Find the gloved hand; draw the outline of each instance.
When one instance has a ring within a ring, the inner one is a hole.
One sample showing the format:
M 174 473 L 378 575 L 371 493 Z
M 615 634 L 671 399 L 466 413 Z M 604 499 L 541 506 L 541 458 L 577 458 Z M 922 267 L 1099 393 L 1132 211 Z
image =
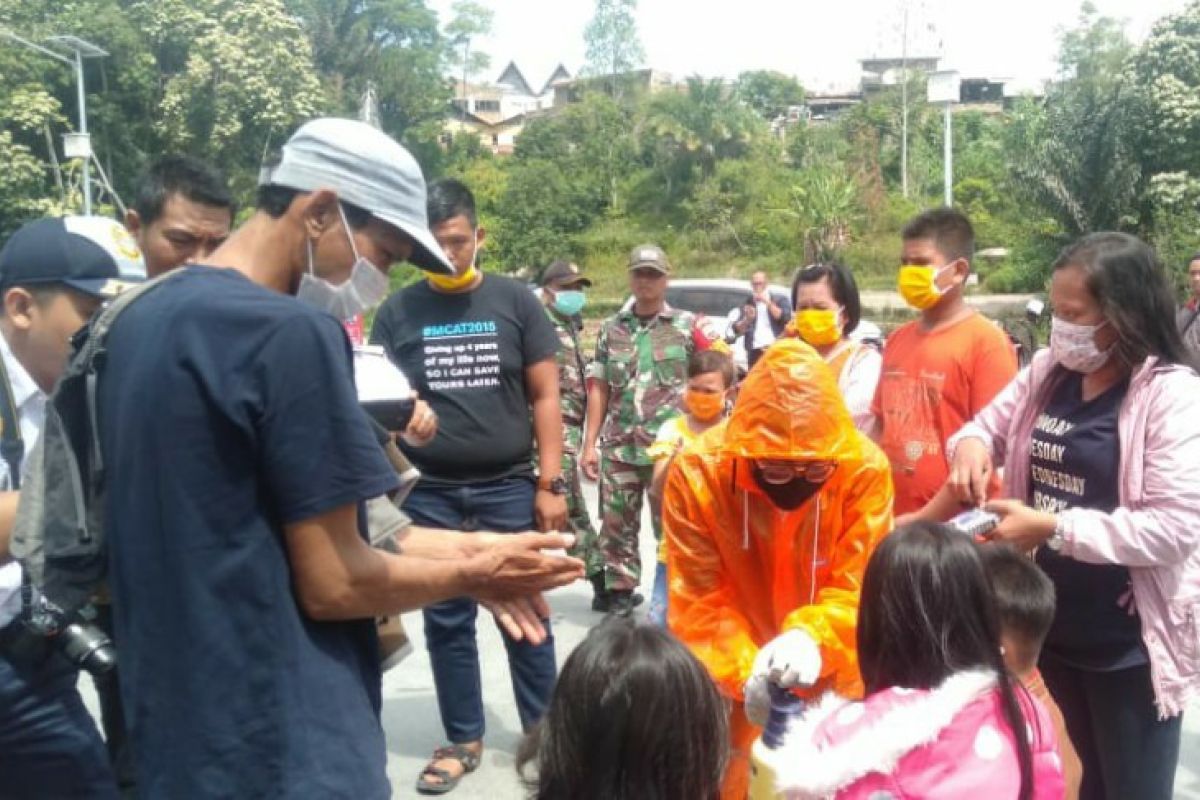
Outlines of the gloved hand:
M 819 679 L 822 663 L 819 647 L 809 634 L 799 629 L 793 629 L 780 634 L 760 649 L 752 668 L 752 676 L 761 675 L 783 688 L 810 686 Z
M 769 682 L 766 676 L 754 674 L 748 679 L 743 688 L 744 696 L 744 712 L 749 721 L 756 726 L 761 727 L 766 725 L 771 706 L 771 702 L 768 687 Z
M 743 687 L 745 713 L 752 723 L 760 726 L 765 724 L 771 705 L 767 684 L 773 683 L 784 688 L 810 686 L 819 678 L 822 664 L 819 647 L 809 634 L 801 630 L 795 629 L 781 634 L 761 648 L 755 659 L 750 677 Z

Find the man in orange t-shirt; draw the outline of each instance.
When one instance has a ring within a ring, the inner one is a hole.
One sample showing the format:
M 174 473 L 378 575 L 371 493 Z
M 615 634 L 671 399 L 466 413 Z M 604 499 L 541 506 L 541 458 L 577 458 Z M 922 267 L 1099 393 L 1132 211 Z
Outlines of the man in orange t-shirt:
M 963 293 L 974 248 L 974 233 L 967 217 L 954 209 L 940 208 L 925 212 L 908 223 L 902 231 L 903 245 L 898 289 L 907 303 L 921 312 L 919 318 L 900 327 L 888 338 L 872 410 L 880 424 L 876 436 L 892 467 L 895 490 L 895 513 L 899 515 L 920 509 L 944 485 L 949 473 L 944 447 L 946 440 L 979 411 L 1017 374 L 1016 354 L 1004 331 L 964 302 Z M 994 475 L 990 495 L 1000 488 Z

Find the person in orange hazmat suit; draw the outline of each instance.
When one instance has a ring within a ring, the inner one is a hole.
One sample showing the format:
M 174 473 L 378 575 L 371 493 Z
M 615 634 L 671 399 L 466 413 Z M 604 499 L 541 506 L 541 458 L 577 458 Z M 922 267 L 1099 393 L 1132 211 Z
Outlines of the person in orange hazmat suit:
M 668 559 L 669 627 L 705 665 L 732 705 L 730 725 L 732 753 L 722 792 L 722 800 L 744 800 L 749 782 L 749 751 L 769 708 L 768 680 L 812 698 L 830 689 L 851 698 L 862 695 L 856 648 L 856 623 L 862 575 L 873 548 L 892 528 L 893 489 L 888 460 L 872 441 L 857 431 L 830 369 L 810 346 L 798 340 L 783 340 L 770 347 L 744 382 L 730 418 L 678 453 L 667 479 L 662 507 Z

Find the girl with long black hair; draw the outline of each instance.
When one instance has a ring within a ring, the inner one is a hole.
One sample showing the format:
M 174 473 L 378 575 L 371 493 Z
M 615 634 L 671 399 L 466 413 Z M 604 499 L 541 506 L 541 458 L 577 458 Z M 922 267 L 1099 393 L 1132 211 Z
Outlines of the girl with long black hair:
M 659 627 L 614 617 L 596 627 L 565 663 L 546 715 L 522 744 L 517 765 L 536 800 L 717 800 L 729 748 L 726 705 L 703 665 L 672 634 Z
M 930 800 L 978 797 L 993 800 L 1060 800 L 1064 783 L 1053 725 L 1044 708 L 1021 688 L 1004 666 L 992 591 L 975 542 L 950 527 L 933 523 L 918 523 L 895 531 L 876 548 L 865 570 L 857 631 L 859 662 L 866 690 L 866 699 L 855 703 L 832 695 L 809 710 L 780 753 L 779 787 L 789 800 L 833 797 L 844 800 L 890 797 L 921 797 Z

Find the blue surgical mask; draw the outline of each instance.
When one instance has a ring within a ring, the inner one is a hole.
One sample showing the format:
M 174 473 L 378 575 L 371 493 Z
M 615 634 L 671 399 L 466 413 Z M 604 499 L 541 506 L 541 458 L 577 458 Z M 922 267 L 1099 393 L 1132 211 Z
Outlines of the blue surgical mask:
M 585 305 L 586 299 L 584 292 L 576 290 L 557 291 L 554 301 L 554 307 L 556 311 L 564 316 L 571 317 L 577 315 Z

